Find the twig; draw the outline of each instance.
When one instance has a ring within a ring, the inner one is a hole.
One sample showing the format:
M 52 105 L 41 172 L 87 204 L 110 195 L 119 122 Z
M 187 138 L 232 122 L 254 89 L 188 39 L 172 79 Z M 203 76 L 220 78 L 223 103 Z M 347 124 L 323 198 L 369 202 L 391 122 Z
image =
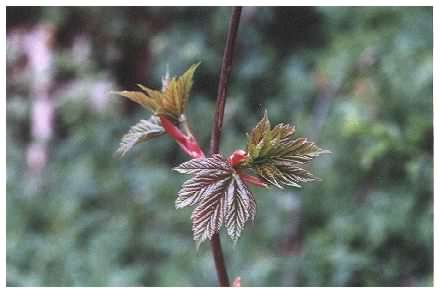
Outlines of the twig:
M 218 88 L 216 107 L 211 134 L 210 149 L 210 153 L 211 155 L 219 152 L 219 143 L 220 141 L 223 122 L 226 95 L 227 91 L 227 86 L 232 66 L 233 51 L 237 34 L 241 13 L 241 7 L 234 7 L 230 21 L 228 30 L 222 63 Z M 211 243 L 211 247 L 213 254 L 219 285 L 223 287 L 229 287 L 229 281 L 227 272 L 222 251 L 220 239 L 218 233 L 217 233 L 212 236 Z
M 219 145 L 221 134 L 225 105 L 225 101 L 227 90 L 227 85 L 231 70 L 232 66 L 233 49 L 234 47 L 240 19 L 241 11 L 241 7 L 235 7 L 233 11 L 229 25 L 229 28 L 226 41 L 226 46 L 224 52 L 219 82 L 218 89 L 215 114 L 213 122 L 211 139 L 210 146 L 210 150 L 211 154 L 219 152 Z

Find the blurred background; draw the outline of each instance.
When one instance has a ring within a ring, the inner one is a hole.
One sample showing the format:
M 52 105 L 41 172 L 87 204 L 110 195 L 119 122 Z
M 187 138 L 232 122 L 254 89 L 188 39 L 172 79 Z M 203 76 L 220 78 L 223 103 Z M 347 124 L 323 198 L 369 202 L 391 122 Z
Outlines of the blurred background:
M 159 7 L 7 7 L 7 286 L 213 286 L 217 284 L 209 243 L 204 243 L 197 252 L 191 233 L 190 208 L 175 211 L 174 200 L 179 187 L 187 177 L 175 174 L 171 168 L 188 159 L 167 136 L 137 146 L 122 160 L 112 158 L 120 139 L 132 125 L 151 114 L 122 97 L 108 95 L 110 90 L 135 89 L 136 82 L 160 89 L 160 77 L 169 69 L 172 75 L 180 74 L 193 63 L 202 62 L 197 71 L 188 109 L 189 119 L 202 146 L 207 149 L 230 8 Z M 432 49 L 433 45 L 432 8 L 351 7 L 248 7 L 243 10 L 227 102 L 221 148 L 224 154 L 245 146 L 245 133 L 255 125 L 267 108 L 272 123 L 288 122 L 297 126 L 297 135 L 309 137 L 334 153 L 314 160 L 311 172 L 324 180 L 301 188 L 253 190 L 259 205 L 255 224 L 248 224 L 236 246 L 222 232 L 223 246 L 230 278 L 241 276 L 243 286 L 431 286 L 433 277 L 433 198 Z

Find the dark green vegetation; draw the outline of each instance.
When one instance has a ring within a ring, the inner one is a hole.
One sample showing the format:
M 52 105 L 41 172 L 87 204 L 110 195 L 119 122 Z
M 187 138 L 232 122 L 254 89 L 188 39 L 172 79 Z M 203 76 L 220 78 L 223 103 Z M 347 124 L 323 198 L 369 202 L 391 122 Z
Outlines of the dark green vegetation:
M 11 286 L 35 285 L 86 286 L 136 285 L 161 286 L 216 285 L 216 278 L 209 245 L 203 244 L 197 252 L 191 234 L 190 209 L 175 210 L 174 201 L 184 179 L 170 169 L 188 159 L 168 137 L 138 145 L 121 160 L 111 158 L 121 138 L 135 122 L 148 117 L 148 113 L 126 99 L 106 94 L 109 90 L 134 89 L 136 83 L 159 86 L 168 63 L 171 74 L 177 74 L 195 62 L 202 62 L 195 76 L 187 114 L 201 145 L 207 150 L 225 35 L 230 8 L 42 8 L 8 7 L 7 12 L 8 45 L 7 51 L 7 283 Z M 221 148 L 225 155 L 245 144 L 245 132 L 254 127 L 266 108 L 273 123 L 288 122 L 296 126 L 298 135 L 308 137 L 333 153 L 316 161 L 311 171 L 324 181 L 298 188 L 264 190 L 251 187 L 258 203 L 256 223 L 248 226 L 234 248 L 230 241 L 222 241 L 230 277 L 241 276 L 243 286 L 432 285 L 433 245 L 432 8 L 297 8 L 246 8 L 243 12 L 226 109 Z M 37 175 L 27 172 L 25 156 L 31 137 L 31 77 L 25 73 L 26 62 L 19 58 L 19 49 L 11 34 L 20 28 L 25 31 L 42 22 L 52 23 L 55 28 L 53 58 L 52 98 L 55 102 L 54 134 L 49 144 L 47 165 Z

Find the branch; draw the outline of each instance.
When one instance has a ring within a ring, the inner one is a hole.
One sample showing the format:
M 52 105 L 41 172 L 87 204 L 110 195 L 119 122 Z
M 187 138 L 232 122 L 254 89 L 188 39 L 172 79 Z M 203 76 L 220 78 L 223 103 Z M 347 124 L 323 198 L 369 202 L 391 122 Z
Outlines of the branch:
M 222 129 L 226 95 L 227 91 L 227 85 L 231 70 L 232 66 L 233 48 L 234 48 L 241 12 L 241 7 L 235 7 L 229 24 L 229 28 L 227 36 L 226 45 L 224 52 L 219 82 L 218 89 L 215 114 L 213 122 L 211 139 L 210 144 L 210 152 L 211 154 L 219 152 L 219 145 L 221 134 L 221 129 Z
M 238 25 L 240 21 L 241 7 L 234 7 L 229 25 L 228 33 L 226 39 L 226 46 L 224 51 L 219 83 L 218 82 L 217 101 L 215 107 L 214 122 L 213 120 L 211 135 L 211 142 L 209 150 L 210 154 L 216 154 L 219 150 L 220 140 L 223 123 L 223 118 L 225 110 L 225 105 L 227 88 L 229 77 L 231 73 L 233 52 L 236 36 L 237 38 Z M 212 253 L 214 257 L 215 267 L 217 272 L 217 276 L 220 286 L 225 287 L 229 287 L 229 282 L 228 273 L 226 270 L 225 261 L 224 259 L 219 235 L 217 233 L 212 236 L 211 245 Z
M 219 152 L 219 146 L 223 121 L 227 89 L 227 85 L 231 71 L 232 65 L 233 51 L 237 34 L 241 13 L 241 7 L 234 7 L 230 21 L 226 41 L 226 46 L 224 52 L 221 69 L 217 96 L 216 107 L 211 134 L 210 149 L 210 153 L 211 155 Z M 229 281 L 221 246 L 220 238 L 218 233 L 213 235 L 211 242 L 211 247 L 215 263 L 219 285 L 225 287 L 229 287 Z

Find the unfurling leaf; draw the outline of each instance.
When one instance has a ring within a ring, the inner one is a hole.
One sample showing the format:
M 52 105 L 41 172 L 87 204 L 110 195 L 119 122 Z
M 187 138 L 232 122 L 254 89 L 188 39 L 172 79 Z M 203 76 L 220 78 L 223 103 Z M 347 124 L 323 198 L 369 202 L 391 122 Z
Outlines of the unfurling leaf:
M 184 111 L 193 83 L 193 75 L 199 64 L 194 64 L 183 74 L 180 77 L 168 79 L 163 83 L 163 87 L 161 91 L 151 89 L 142 85 L 138 84 L 139 88 L 143 91 L 126 91 L 112 92 L 125 97 L 139 104 L 145 108 L 151 111 L 156 115 L 164 115 L 171 119 L 174 122 L 178 122 L 181 115 Z
M 210 171 L 199 174 L 188 180 L 183 184 L 181 189 L 178 193 L 178 196 L 175 203 L 176 208 L 181 208 L 197 204 L 204 199 L 204 197 L 216 192 L 223 187 L 225 183 L 229 178 L 230 173 Z
M 112 91 L 111 93 L 119 95 L 127 98 L 134 102 L 135 102 L 154 113 L 156 113 L 158 108 L 160 107 L 159 102 L 160 97 L 161 93 L 160 92 L 151 90 L 147 96 L 145 93 L 138 91 Z
M 299 187 L 301 182 L 311 182 L 319 179 L 299 166 L 310 161 L 317 156 L 330 152 L 322 149 L 312 142 L 308 142 L 306 138 L 300 138 L 294 139 L 295 128 L 285 124 L 279 124 L 271 129 L 271 125 L 266 112 L 263 117 L 249 135 L 246 150 L 247 157 L 241 164 L 241 168 L 250 168 L 254 169 L 257 175 L 267 183 L 283 189 L 283 185 Z
M 215 155 L 208 158 L 203 158 L 193 159 L 189 161 L 183 163 L 178 166 L 174 170 L 182 174 L 193 174 L 200 173 L 204 171 L 223 172 L 228 173 L 228 174 L 232 172 L 232 168 L 230 164 L 219 155 Z
M 158 117 L 153 115 L 147 120 L 141 120 L 135 125 L 130 128 L 129 132 L 122 137 L 119 147 L 115 153 L 118 156 L 122 157 L 135 145 L 155 137 L 157 137 L 165 133 L 164 129 L 161 125 Z
M 244 228 L 244 223 L 251 217 L 253 221 L 256 211 L 256 205 L 254 197 L 245 184 L 237 174 L 233 174 L 233 177 L 229 184 L 226 194 L 226 216 L 225 225 L 227 229 L 228 234 L 232 240 L 237 241 L 240 236 L 241 232 Z
M 214 155 L 208 158 L 193 159 L 178 166 L 175 170 L 181 173 L 195 175 L 185 182 L 179 192 L 176 201 L 176 208 L 180 208 L 193 205 L 196 205 L 191 217 L 192 221 L 193 239 L 199 243 L 211 238 L 224 224 L 230 237 L 235 241 L 238 239 L 245 224 L 249 218 L 254 219 L 256 212 L 256 203 L 254 197 L 240 177 L 240 176 L 225 158 L 220 155 Z

